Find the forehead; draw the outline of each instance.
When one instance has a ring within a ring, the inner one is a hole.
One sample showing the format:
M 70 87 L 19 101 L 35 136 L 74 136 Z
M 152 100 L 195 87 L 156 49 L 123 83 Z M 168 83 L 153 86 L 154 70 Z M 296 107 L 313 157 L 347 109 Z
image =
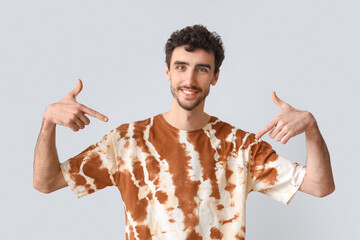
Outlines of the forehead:
M 172 64 L 176 61 L 180 61 L 189 63 L 191 65 L 195 65 L 200 63 L 203 64 L 209 64 L 214 67 L 215 63 L 215 58 L 213 53 L 211 51 L 210 53 L 202 49 L 194 49 L 194 50 L 190 52 L 185 50 L 185 46 L 179 46 L 174 49 L 171 59 L 170 64 Z

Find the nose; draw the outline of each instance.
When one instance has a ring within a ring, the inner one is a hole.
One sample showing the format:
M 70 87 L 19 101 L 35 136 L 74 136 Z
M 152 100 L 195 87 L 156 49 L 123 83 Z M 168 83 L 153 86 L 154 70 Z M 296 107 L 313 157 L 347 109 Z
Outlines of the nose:
M 196 82 L 196 74 L 194 69 L 188 69 L 187 73 L 186 74 L 185 79 L 184 79 L 187 86 L 193 86 L 197 84 L 195 84 Z

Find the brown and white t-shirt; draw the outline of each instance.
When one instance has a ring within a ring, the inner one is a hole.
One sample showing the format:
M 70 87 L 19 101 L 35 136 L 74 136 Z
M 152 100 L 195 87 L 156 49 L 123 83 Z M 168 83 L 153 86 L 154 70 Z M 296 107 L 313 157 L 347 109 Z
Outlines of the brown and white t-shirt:
M 151 118 L 129 124 L 123 124 L 106 135 L 98 142 L 74 157 L 61 164 L 61 169 L 68 184 L 79 198 L 109 186 L 116 186 L 121 193 L 124 205 L 126 218 L 126 240 L 169 239 L 173 240 L 182 239 L 196 240 L 201 239 L 245 239 L 245 213 L 247 196 L 252 191 L 258 191 L 284 203 L 288 203 L 299 188 L 305 174 L 306 168 L 277 155 L 268 143 L 255 139 L 254 134 L 247 133 L 213 116 L 204 128 L 193 131 L 179 130 L 170 125 L 161 114 Z

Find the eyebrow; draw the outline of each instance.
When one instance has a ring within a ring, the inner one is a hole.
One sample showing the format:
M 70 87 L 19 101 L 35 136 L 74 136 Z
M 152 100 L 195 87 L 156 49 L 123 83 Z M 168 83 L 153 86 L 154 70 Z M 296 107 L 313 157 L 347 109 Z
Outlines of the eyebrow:
M 172 64 L 177 65 L 190 65 L 189 63 L 180 61 L 176 61 Z M 203 64 L 199 63 L 201 64 L 197 64 L 196 67 L 201 66 L 201 67 L 205 67 L 211 70 L 211 66 L 208 64 Z

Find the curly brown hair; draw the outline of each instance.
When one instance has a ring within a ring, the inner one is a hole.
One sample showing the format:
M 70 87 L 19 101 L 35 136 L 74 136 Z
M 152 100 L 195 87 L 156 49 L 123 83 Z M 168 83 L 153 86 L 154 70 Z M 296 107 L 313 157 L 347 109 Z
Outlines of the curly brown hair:
M 177 47 L 186 45 L 186 51 L 190 52 L 196 49 L 202 49 L 210 53 L 211 51 L 214 55 L 215 59 L 215 64 L 214 75 L 218 72 L 224 58 L 224 49 L 222 41 L 220 36 L 215 32 L 210 32 L 207 28 L 202 25 L 195 25 L 191 26 L 188 26 L 180 30 L 178 30 L 172 33 L 165 46 L 165 50 L 166 58 L 165 60 L 168 67 L 170 70 L 170 62 L 173 51 Z

